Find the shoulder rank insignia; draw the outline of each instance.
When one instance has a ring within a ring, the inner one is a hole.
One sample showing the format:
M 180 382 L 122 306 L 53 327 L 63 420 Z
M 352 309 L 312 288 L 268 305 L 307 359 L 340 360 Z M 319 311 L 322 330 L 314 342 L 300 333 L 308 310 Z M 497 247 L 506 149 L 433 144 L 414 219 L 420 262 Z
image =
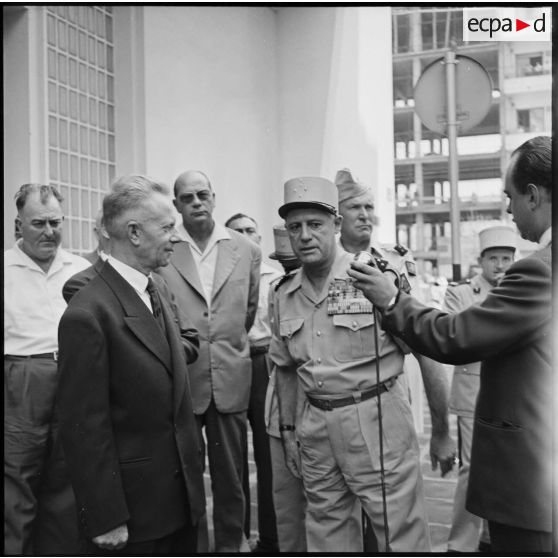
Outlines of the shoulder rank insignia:
M 417 275 L 416 270 L 416 265 L 414 261 L 409 260 L 404 262 L 409 276 L 415 276 Z
M 293 270 L 280 277 L 277 281 L 274 287 L 274 291 L 277 291 L 280 287 L 282 285 L 292 278 L 293 277 L 296 270 Z
M 399 256 L 404 256 L 408 251 L 408 249 L 403 246 L 399 244 L 397 244 L 394 246 L 394 250 L 395 250 L 401 255 Z

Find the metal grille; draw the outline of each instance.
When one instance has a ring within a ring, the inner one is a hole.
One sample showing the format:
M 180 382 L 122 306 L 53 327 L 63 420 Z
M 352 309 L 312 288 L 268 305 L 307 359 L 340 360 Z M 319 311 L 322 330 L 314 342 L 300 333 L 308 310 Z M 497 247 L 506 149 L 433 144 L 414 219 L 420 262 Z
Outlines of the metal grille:
M 112 7 L 104 6 L 80 5 L 73 6 L 65 5 L 48 7 L 46 14 L 47 44 L 49 179 L 51 184 L 58 187 L 64 198 L 66 221 L 63 246 L 80 254 L 95 247 L 95 241 L 92 237 L 92 229 L 95 216 L 101 205 L 102 196 L 113 179 L 115 171 L 113 29 Z

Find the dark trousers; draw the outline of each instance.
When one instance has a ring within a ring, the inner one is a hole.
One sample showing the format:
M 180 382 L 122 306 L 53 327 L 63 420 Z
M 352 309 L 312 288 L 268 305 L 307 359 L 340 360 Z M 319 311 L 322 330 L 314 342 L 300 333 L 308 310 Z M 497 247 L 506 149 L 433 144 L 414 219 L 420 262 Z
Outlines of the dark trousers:
M 98 556 L 190 556 L 197 553 L 197 527 L 188 526 L 161 538 L 154 540 L 128 543 L 125 547 L 119 550 L 102 550 L 90 540 L 87 543 L 87 555 Z
M 548 553 L 552 552 L 552 534 L 549 532 L 524 529 L 503 524 L 491 521 L 488 521 L 491 545 L 491 552 L 498 554 L 518 554 L 527 555 L 535 553 Z
M 244 467 L 243 454 L 243 445 L 246 439 L 246 412 L 232 413 L 221 413 L 217 410 L 213 398 L 208 408 L 203 415 L 195 415 L 202 442 L 202 431 L 204 427 L 207 443 L 207 451 L 211 480 L 211 488 L 213 496 L 213 517 L 215 541 L 215 552 L 238 552 L 244 535 L 243 530 L 245 511 L 245 501 L 242 484 Z
M 258 530 L 259 538 L 258 544 L 260 548 L 274 551 L 278 551 L 278 544 L 276 520 L 273 502 L 272 469 L 268 435 L 265 424 L 265 400 L 269 378 L 269 372 L 267 360 L 267 350 L 255 351 L 253 348 L 251 357 L 252 363 L 252 378 L 248 416 L 253 436 L 253 446 L 257 475 Z M 246 500 L 245 532 L 248 539 L 250 535 L 250 492 L 248 468 L 248 450 L 246 441 L 244 448 L 245 472 L 243 480 L 243 487 Z
M 13 357 L 5 357 L 4 362 L 4 545 L 5 554 L 13 555 L 46 554 L 55 555 L 78 554 L 80 548 L 77 516 L 74 496 L 62 450 L 57 424 L 54 402 L 58 378 L 56 361 L 46 358 L 37 359 Z

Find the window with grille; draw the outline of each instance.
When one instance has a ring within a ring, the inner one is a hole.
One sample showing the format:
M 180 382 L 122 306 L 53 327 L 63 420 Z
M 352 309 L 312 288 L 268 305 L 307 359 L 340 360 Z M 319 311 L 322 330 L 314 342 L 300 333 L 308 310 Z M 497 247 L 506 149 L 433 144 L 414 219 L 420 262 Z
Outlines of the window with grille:
M 47 46 L 49 177 L 50 183 L 58 187 L 64 198 L 66 221 L 63 246 L 80 254 L 90 250 L 97 245 L 92 230 L 96 214 L 101 205 L 102 197 L 113 179 L 115 171 L 113 33 L 112 8 L 107 6 L 77 5 L 49 6 L 46 13 L 47 37 Z

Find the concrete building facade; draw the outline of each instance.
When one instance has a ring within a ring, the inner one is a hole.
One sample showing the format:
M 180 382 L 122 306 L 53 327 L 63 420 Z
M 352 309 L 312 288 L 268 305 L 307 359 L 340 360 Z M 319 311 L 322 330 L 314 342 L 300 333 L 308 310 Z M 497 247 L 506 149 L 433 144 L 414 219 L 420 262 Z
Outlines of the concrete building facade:
M 211 178 L 217 197 L 216 218 L 222 222 L 238 210 L 254 216 L 262 226 L 264 254 L 272 251 L 271 225 L 280 221 L 276 211 L 282 201 L 284 181 L 294 176 L 321 175 L 333 179 L 336 169 L 349 166 L 361 179 L 378 186 L 376 204 L 383 217 L 376 235 L 385 242 L 395 240 L 394 181 L 391 139 L 393 134 L 390 8 L 269 7 L 117 5 L 4 6 L 4 227 L 5 247 L 13 243 L 14 192 L 24 182 L 49 182 L 58 186 L 64 195 L 66 216 L 64 246 L 80 254 L 93 248 L 92 225 L 103 195 L 114 177 L 129 173 L 146 173 L 171 185 L 178 173 L 189 168 L 203 169 Z

